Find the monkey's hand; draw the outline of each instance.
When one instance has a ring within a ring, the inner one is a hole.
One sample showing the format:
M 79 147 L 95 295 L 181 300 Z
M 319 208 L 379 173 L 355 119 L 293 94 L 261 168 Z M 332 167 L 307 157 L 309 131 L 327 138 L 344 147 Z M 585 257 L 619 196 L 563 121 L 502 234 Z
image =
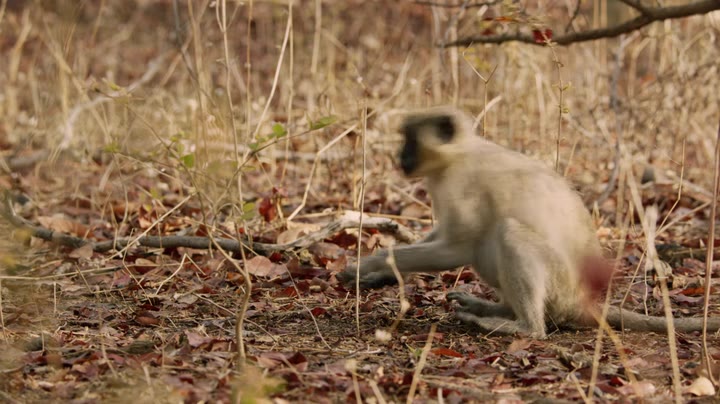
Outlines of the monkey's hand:
M 361 289 L 376 289 L 384 286 L 397 284 L 397 279 L 392 270 L 387 268 L 384 264 L 386 259 L 384 256 L 377 255 L 375 256 L 365 257 L 361 260 L 359 285 Z M 345 270 L 337 275 L 336 277 L 340 282 L 349 287 L 355 287 L 356 283 L 357 269 L 356 263 L 349 263 Z

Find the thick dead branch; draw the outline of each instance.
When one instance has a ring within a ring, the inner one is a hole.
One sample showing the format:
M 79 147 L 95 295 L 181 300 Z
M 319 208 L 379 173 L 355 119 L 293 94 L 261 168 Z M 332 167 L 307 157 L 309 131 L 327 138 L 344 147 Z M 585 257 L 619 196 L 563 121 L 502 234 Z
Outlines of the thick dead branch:
M 121 249 L 131 245 L 154 248 L 175 248 L 182 247 L 200 249 L 208 249 L 213 248 L 213 242 L 210 237 L 190 236 L 153 236 L 129 237 L 99 242 L 93 242 L 82 238 L 61 233 L 39 226 L 34 225 L 15 215 L 9 202 L 10 198 L 7 192 L 0 208 L 0 215 L 15 228 L 26 231 L 33 237 L 72 248 L 77 248 L 90 244 L 94 252 L 104 252 Z M 267 255 L 274 252 L 279 252 L 306 248 L 317 242 L 321 241 L 347 229 L 358 228 L 359 222 L 346 213 L 344 217 L 329 223 L 318 231 L 300 238 L 292 242 L 284 244 L 258 243 L 245 239 L 240 241 L 226 238 L 215 238 L 216 245 L 229 252 L 240 253 L 241 246 L 262 255 Z M 362 229 L 373 229 L 394 234 L 400 242 L 413 242 L 416 238 L 410 230 L 390 219 L 377 217 L 363 220 Z
M 640 15 L 621 24 L 611 27 L 593 29 L 585 31 L 568 33 L 551 38 L 553 43 L 560 45 L 568 45 L 573 43 L 589 41 L 605 38 L 613 38 L 639 29 L 653 22 L 688 17 L 694 15 L 703 14 L 720 9 L 720 0 L 703 0 L 684 5 L 663 7 L 645 7 L 637 5 L 635 1 L 627 0 L 623 2 L 639 11 Z M 474 44 L 493 43 L 497 44 L 514 41 L 543 46 L 547 43 L 543 41 L 538 41 L 536 37 L 531 34 L 516 33 L 518 34 L 509 34 L 478 36 L 463 38 L 443 45 L 444 47 L 469 46 Z

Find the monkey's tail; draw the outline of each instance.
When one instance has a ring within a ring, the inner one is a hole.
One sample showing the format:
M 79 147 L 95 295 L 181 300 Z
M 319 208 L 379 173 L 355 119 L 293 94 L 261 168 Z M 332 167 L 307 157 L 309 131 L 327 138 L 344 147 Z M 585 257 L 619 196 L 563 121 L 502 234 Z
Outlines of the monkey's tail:
M 638 331 L 648 331 L 661 333 L 667 331 L 666 317 L 650 316 L 610 306 L 607 317 L 607 321 L 613 328 Z M 694 318 L 673 318 L 674 327 L 676 331 L 683 332 L 702 331 L 703 325 L 703 318 L 692 317 Z M 720 318 L 711 318 L 709 317 L 707 321 L 707 330 L 714 332 L 720 329 Z

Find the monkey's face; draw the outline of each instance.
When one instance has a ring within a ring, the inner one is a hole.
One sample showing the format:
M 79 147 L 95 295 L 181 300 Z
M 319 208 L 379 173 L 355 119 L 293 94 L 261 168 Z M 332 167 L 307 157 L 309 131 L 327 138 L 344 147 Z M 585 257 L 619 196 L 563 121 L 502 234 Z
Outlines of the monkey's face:
M 438 115 L 412 115 L 406 118 L 401 130 L 405 138 L 404 144 L 399 157 L 401 167 L 406 176 L 414 177 L 430 175 L 442 170 L 447 164 L 453 141 L 456 137 L 456 126 L 452 116 L 444 114 Z

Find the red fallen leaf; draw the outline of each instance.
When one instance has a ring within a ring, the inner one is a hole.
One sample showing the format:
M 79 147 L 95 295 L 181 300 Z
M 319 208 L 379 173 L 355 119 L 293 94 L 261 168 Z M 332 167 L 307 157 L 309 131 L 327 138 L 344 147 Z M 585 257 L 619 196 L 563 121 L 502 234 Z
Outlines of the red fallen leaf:
M 704 292 L 704 287 L 697 287 L 695 288 L 687 288 L 681 291 L 680 294 L 687 296 L 704 296 L 705 290 Z
M 460 275 L 459 280 L 466 282 L 474 280 L 475 276 L 473 271 L 468 269 L 463 269 Z M 442 274 L 442 281 L 446 283 L 454 283 L 457 277 L 457 274 L 453 272 L 446 272 Z
M 336 244 L 344 249 L 347 249 L 352 246 L 357 246 L 357 237 L 354 235 L 345 232 L 341 232 L 327 240 L 331 242 L 331 243 Z M 378 230 L 374 229 L 367 231 L 372 234 Z
M 552 39 L 552 37 L 553 33 L 551 29 L 546 29 L 543 31 L 539 29 L 534 29 L 532 32 L 533 37 L 535 42 L 538 43 L 544 43 L 547 41 Z
M 462 354 L 454 350 L 447 348 L 438 348 L 431 350 L 432 353 L 439 356 L 446 356 L 460 358 L 465 357 Z
M 277 216 L 277 208 L 270 197 L 263 198 L 258 206 L 258 212 L 262 215 L 266 222 L 272 222 Z
M 311 312 L 315 317 L 326 314 L 327 312 L 328 311 L 324 308 L 320 307 L 316 307 L 312 309 Z
M 306 357 L 301 353 L 300 352 L 296 352 L 286 358 L 287 362 L 293 365 L 296 365 L 308 362 Z
M 141 311 L 136 315 L 135 320 L 138 324 L 146 326 L 153 325 L 158 325 L 160 322 L 160 320 L 151 315 L 149 312 L 145 311 Z
M 244 276 L 242 274 L 235 272 L 228 272 L 226 275 L 226 281 L 233 284 L 238 285 L 244 284 L 245 280 Z
M 275 297 L 296 297 L 298 296 L 297 291 L 293 286 L 290 286 L 283 289 L 277 293 L 276 292 Z

